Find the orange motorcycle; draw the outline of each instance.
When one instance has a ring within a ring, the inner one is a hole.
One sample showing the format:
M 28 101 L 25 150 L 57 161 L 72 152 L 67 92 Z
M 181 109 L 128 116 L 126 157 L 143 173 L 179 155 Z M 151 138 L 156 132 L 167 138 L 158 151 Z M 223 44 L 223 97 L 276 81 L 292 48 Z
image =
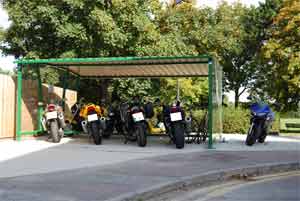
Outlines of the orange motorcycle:
M 80 111 L 80 117 L 81 117 L 85 120 L 81 122 L 82 126 L 84 132 L 88 133 L 88 135 L 92 137 L 96 145 L 100 145 L 102 142 L 102 136 L 105 129 L 105 116 L 104 118 L 105 109 L 97 105 L 90 103 L 85 105 L 84 105 Z

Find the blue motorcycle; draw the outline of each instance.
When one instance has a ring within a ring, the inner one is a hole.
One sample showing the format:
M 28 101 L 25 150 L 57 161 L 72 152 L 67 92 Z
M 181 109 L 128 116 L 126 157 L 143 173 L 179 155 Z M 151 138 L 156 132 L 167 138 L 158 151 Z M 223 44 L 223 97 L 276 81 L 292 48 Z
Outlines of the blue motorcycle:
M 255 103 L 250 106 L 251 114 L 251 119 L 250 121 L 251 125 L 248 131 L 247 137 L 246 140 L 246 145 L 251 146 L 257 141 L 260 143 L 264 143 L 269 131 L 275 116 L 270 107 L 266 104 Z

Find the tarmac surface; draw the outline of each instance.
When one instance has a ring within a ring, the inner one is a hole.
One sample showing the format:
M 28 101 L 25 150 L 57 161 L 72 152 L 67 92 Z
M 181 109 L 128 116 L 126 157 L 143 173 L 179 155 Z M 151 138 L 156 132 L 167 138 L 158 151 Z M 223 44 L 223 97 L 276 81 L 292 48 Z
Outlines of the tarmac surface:
M 241 136 L 226 135 L 227 143 L 215 143 L 215 150 L 208 150 L 206 144 L 187 144 L 184 150 L 176 150 L 174 145 L 168 144 L 168 138 L 150 138 L 148 145 L 144 148 L 137 147 L 136 143 L 123 144 L 120 138 L 104 141 L 103 145 L 98 146 L 88 143 L 87 139 L 71 139 L 65 138 L 61 144 L 54 144 L 43 141 L 35 141 L 9 142 L 4 141 L 0 142 L 1 150 L 6 143 L 6 153 L 12 153 L 14 149 L 22 147 L 18 154 L 1 160 L 0 154 L 0 201 L 80 201 L 117 200 L 127 195 L 132 194 L 161 185 L 178 181 L 185 178 L 217 171 L 223 171 L 258 165 L 278 163 L 299 162 L 300 158 L 299 140 L 276 137 L 268 137 L 266 144 L 257 144 L 252 147 L 246 147 Z M 37 147 L 29 152 L 22 152 L 27 147 L 32 147 L 33 143 Z M 3 154 L 3 149 L 0 153 Z

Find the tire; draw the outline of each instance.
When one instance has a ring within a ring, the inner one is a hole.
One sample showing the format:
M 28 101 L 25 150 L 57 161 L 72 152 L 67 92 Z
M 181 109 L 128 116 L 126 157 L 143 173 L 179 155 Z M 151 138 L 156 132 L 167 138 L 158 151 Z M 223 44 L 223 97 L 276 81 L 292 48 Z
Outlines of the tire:
M 248 132 L 246 140 L 246 145 L 251 146 L 256 142 L 257 138 L 258 134 L 259 135 L 261 128 L 260 130 L 260 125 L 255 126 L 254 124 L 253 127 L 252 125 Z
M 145 147 L 147 143 L 147 139 L 146 132 L 143 126 L 144 125 L 138 125 L 136 128 L 136 130 L 137 134 L 136 132 L 138 146 L 143 147 Z
M 262 134 L 258 139 L 259 144 L 260 143 L 264 143 L 267 136 L 267 132 L 265 131 L 264 130 Z
M 53 143 L 59 143 L 61 139 L 61 135 L 59 133 L 58 123 L 55 119 L 54 121 L 51 121 L 50 124 L 50 133 L 52 140 Z
M 113 123 L 110 122 L 107 126 L 108 127 L 104 130 L 103 134 L 103 138 L 108 139 L 110 138 L 113 133 L 114 127 L 113 128 Z
M 111 137 L 112 133 L 112 131 L 111 130 L 107 130 L 103 132 L 103 138 L 105 139 L 109 139 Z
M 172 126 L 174 126 L 173 130 L 174 132 L 174 142 L 176 146 L 177 149 L 181 149 L 184 148 L 184 140 L 185 142 L 184 130 L 183 125 L 182 127 L 181 123 L 176 123 Z
M 92 122 L 91 125 L 91 132 L 92 132 L 91 134 L 93 138 L 94 142 L 96 145 L 100 145 L 102 142 L 102 138 L 100 134 L 99 127 L 97 122 Z

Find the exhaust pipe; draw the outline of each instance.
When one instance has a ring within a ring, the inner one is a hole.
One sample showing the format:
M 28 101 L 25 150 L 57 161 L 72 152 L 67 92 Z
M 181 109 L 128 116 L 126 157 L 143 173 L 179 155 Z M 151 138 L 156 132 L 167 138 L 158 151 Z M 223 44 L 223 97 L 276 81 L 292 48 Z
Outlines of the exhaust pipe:
M 82 130 L 83 128 L 84 133 L 88 133 L 87 125 L 87 121 L 85 120 L 81 122 Z
M 186 127 L 186 131 L 187 133 L 191 133 L 192 131 L 192 118 L 190 117 L 186 117 L 185 120 Z
M 66 126 L 66 125 L 63 114 L 59 114 L 58 117 L 59 123 L 61 127 L 61 128 L 65 128 Z
M 42 126 L 44 131 L 47 131 L 46 120 L 46 118 L 42 118 L 41 121 Z

